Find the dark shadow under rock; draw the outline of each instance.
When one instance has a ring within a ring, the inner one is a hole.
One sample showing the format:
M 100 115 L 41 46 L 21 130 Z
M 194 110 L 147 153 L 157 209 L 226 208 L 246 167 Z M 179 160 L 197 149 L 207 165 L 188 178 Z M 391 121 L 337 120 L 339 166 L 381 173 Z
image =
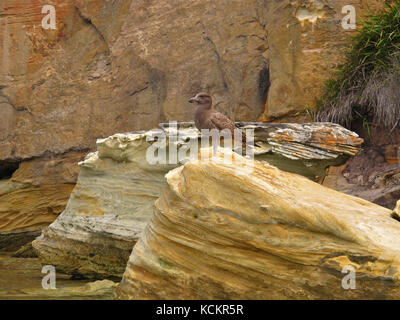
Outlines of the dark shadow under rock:
M 384 148 L 374 147 L 368 147 L 357 156 L 349 160 L 345 165 L 340 168 L 330 168 L 327 176 L 324 182 L 324 185 L 345 193 L 359 197 L 390 209 L 394 208 L 397 200 L 400 198 L 400 168 L 398 163 L 390 163 L 385 155 Z

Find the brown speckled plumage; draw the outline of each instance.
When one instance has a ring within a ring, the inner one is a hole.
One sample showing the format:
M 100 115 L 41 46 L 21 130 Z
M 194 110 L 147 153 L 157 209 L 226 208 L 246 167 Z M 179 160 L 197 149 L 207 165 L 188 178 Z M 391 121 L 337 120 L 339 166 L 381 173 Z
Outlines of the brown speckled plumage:
M 233 138 L 235 127 L 235 123 L 223 114 L 219 112 L 212 108 L 212 100 L 211 96 L 206 93 L 199 93 L 188 101 L 191 103 L 197 103 L 195 111 L 194 119 L 195 125 L 198 130 L 207 129 L 211 130 L 213 129 L 222 130 L 227 129 L 231 131 Z

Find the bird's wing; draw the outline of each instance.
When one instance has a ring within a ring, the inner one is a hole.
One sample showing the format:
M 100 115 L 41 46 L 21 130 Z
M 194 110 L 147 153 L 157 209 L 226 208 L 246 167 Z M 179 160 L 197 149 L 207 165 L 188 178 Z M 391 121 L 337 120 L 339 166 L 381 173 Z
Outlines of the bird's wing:
M 211 122 L 215 127 L 215 128 L 219 130 L 228 129 L 233 132 L 233 131 L 235 128 L 234 122 L 232 121 L 227 117 L 221 113 L 217 112 L 213 112 L 215 113 L 212 113 L 209 119 Z

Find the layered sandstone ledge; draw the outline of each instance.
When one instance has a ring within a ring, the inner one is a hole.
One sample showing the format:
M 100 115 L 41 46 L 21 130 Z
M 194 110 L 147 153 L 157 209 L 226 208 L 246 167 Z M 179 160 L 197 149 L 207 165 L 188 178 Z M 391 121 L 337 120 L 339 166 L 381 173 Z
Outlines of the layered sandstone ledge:
M 84 156 L 89 150 L 94 150 L 96 139 L 120 132 L 153 128 L 161 121 L 177 120 L 186 121 L 193 118 L 193 108 L 187 104 L 187 98 L 200 91 L 210 89 L 216 108 L 237 121 L 271 120 L 303 122 L 312 120 L 307 106 L 313 107 L 316 96 L 320 96 L 323 83 L 343 57 L 340 53 L 348 41 L 348 36 L 357 31 L 342 29 L 342 7 L 352 5 L 356 8 L 358 21 L 371 9 L 382 6 L 382 0 L 245 0 L 177 0 L 172 7 L 170 0 L 150 1 L 117 0 L 113 1 L 66 0 L 1 0 L 0 7 L 0 180 L 9 180 L 1 174 L 9 162 L 22 164 L 19 167 L 33 167 L 36 173 L 33 178 L 24 170 L 18 173 L 18 182 L 25 183 L 10 193 L 0 193 L 0 249 L 13 250 L 28 242 L 63 211 L 77 178 L 78 169 L 74 153 Z M 43 6 L 53 4 L 56 10 L 56 30 L 46 30 L 41 27 Z M 72 173 L 65 181 L 65 172 Z M 288 168 L 299 163 L 293 161 Z
M 85 154 L 77 152 L 73 152 L 60 156 L 50 156 L 43 158 L 33 159 L 21 163 L 10 179 L 0 179 L 0 250 L 5 251 L 15 251 L 25 244 L 30 242 L 40 235 L 41 231 L 56 219 L 59 214 L 64 210 L 77 179 L 79 171 L 77 163 L 84 158 Z
M 144 132 L 118 134 L 97 141 L 97 152 L 91 153 L 79 164 L 80 170 L 78 181 L 65 210 L 32 244 L 44 264 L 51 264 L 68 273 L 79 274 L 94 278 L 121 277 L 132 249 L 153 213 L 153 205 L 165 186 L 165 173 L 189 160 L 183 156 L 180 163 L 170 164 L 150 164 L 146 157 L 147 149 L 155 143 L 154 138 L 161 133 L 166 133 L 166 154 L 172 146 L 179 151 L 187 146 L 191 139 L 198 140 L 200 136 L 198 130 L 194 128 L 192 123 L 180 123 L 177 128 L 161 124 L 162 129 L 156 129 Z M 254 139 L 260 147 L 255 148 L 256 159 L 270 162 L 285 170 L 299 173 L 314 179 L 324 174 L 326 167 L 333 164 L 340 165 L 350 156 L 358 152 L 362 141 L 357 135 L 337 125 L 316 123 L 306 124 L 271 124 L 243 123 L 239 126 L 245 129 L 254 129 Z M 176 140 L 172 143 L 169 138 L 176 135 Z
M 400 231 L 400 223 L 391 217 L 391 211 L 370 202 L 334 191 L 301 176 L 285 172 L 264 162 L 255 162 L 254 171 L 248 159 L 233 153 L 234 161 L 228 164 L 222 157 L 229 151 L 221 149 L 218 157 L 213 157 L 206 161 L 193 160 L 167 174 L 167 187 L 156 204 L 156 211 L 132 252 L 122 281 L 117 290 L 116 298 L 128 299 L 342 299 L 399 298 L 400 241 L 398 235 Z M 342 288 L 343 268 L 353 266 L 356 273 L 356 287 L 353 291 Z

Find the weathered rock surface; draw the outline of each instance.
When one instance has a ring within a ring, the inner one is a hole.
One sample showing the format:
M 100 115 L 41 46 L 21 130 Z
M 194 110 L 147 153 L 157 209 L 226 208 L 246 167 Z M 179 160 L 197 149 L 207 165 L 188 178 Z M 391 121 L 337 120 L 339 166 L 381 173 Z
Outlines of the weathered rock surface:
M 392 214 L 392 217 L 398 220 L 399 222 L 400 220 L 400 201 L 399 199 L 396 203 L 395 209 L 394 207 Z
M 365 12 L 367 2 L 373 9 L 382 2 L 375 0 L 324 1 L 314 0 L 291 1 L 259 0 L 191 0 L 131 1 L 55 0 L 50 3 L 56 8 L 56 30 L 46 30 L 41 27 L 43 17 L 42 6 L 50 4 L 45 0 L 2 0 L 0 4 L 0 151 L 0 180 L 9 179 L 2 174 L 12 165 L 58 157 L 67 162 L 70 153 L 84 153 L 95 148 L 96 138 L 109 136 L 115 132 L 124 132 L 155 127 L 161 121 L 187 121 L 193 119 L 193 108 L 187 104 L 187 98 L 201 90 L 211 91 L 216 108 L 238 122 L 286 118 L 293 113 L 295 121 L 311 121 L 303 112 L 307 106 L 312 106 L 322 87 L 322 80 L 328 77 L 331 69 L 341 58 L 340 50 L 352 33 L 341 28 L 342 9 L 343 5 L 354 5 L 360 18 Z M 41 215 L 41 226 L 50 223 L 64 207 L 73 187 L 64 184 L 50 189 L 51 181 L 62 180 L 64 173 L 60 171 L 30 178 L 36 188 L 13 193 L 13 202 L 22 204 L 27 197 L 35 215 Z M 14 214 L 4 197 L 0 200 L 1 214 L 7 220 Z M 17 207 L 15 220 L 19 221 L 27 212 Z M 11 231 L 0 224 L 0 234 Z M 21 172 L 18 179 L 25 179 Z
M 29 243 L 23 246 L 16 251 L 12 256 L 12 257 L 19 258 L 37 258 L 37 256 L 32 246 L 32 244 L 30 241 Z
M 400 254 L 400 223 L 391 217 L 391 211 L 362 199 L 346 195 L 324 187 L 298 175 L 287 173 L 265 163 L 256 161 L 251 171 L 251 161 L 236 154 L 231 164 L 222 159 L 227 150 L 221 150 L 218 157 L 213 157 L 207 161 L 193 160 L 169 172 L 166 177 L 168 186 L 156 204 L 156 211 L 138 242 L 134 248 L 116 296 L 125 299 L 342 299 L 399 298 Z M 349 265 L 353 266 L 356 272 L 356 290 L 345 290 L 342 286 L 342 268 Z
M 0 45 L 0 101 L 3 122 L 0 126 L 0 159 L 26 159 L 40 156 L 46 152 L 60 154 L 70 150 L 94 147 L 96 138 L 114 133 L 153 128 L 160 122 L 170 120 L 187 121 L 193 118 L 193 108 L 187 104 L 187 98 L 201 90 L 209 90 L 214 98 L 216 107 L 236 121 L 254 121 L 264 112 L 265 118 L 281 117 L 313 105 L 322 88 L 322 80 L 328 78 L 330 69 L 342 58 L 341 49 L 354 31 L 344 30 L 341 25 L 343 5 L 354 5 L 359 18 L 366 12 L 367 3 L 372 9 L 381 4 L 379 0 L 295 0 L 222 0 L 217 2 L 209 0 L 145 1 L 118 0 L 114 1 L 70 0 L 56 0 L 52 2 L 56 10 L 56 30 L 46 30 L 41 27 L 43 6 L 49 3 L 44 0 L 3 0 L 0 6 Z M 265 103 L 268 92 L 268 107 L 265 112 Z
M 360 154 L 353 158 L 348 160 L 345 165 L 338 167 L 330 167 L 323 183 L 326 186 L 342 192 L 362 198 L 390 209 L 394 208 L 397 200 L 400 198 L 400 169 L 394 154 L 389 162 L 388 159 L 379 147 L 366 147 Z M 398 148 L 396 145 L 396 152 Z
M 56 289 L 43 289 L 41 279 L 46 275 L 41 272 L 43 267 L 37 258 L 24 257 L 24 259 L 11 257 L 9 253 L 1 252 L 0 255 L 0 286 L 0 300 L 61 300 L 65 299 L 82 300 L 88 299 L 92 300 L 111 299 L 113 292 L 118 284 L 109 280 L 90 282 L 86 279 L 71 279 L 71 276 L 57 272 L 55 285 Z
M 313 180 L 320 181 L 325 177 L 327 166 L 336 166 L 343 162 L 346 158 L 354 156 L 360 152 L 363 141 L 358 135 L 335 124 L 329 123 L 307 123 L 305 124 L 267 124 L 263 125 L 259 124 L 255 126 L 247 125 L 243 128 L 254 128 L 255 132 L 255 143 L 265 147 L 269 152 L 265 152 L 257 157 L 258 160 L 265 160 L 281 169 L 289 172 L 298 173 Z M 263 144 L 266 140 L 267 144 Z
M 120 277 L 130 253 L 140 234 L 144 228 L 152 211 L 153 202 L 157 199 L 164 184 L 164 176 L 167 171 L 176 166 L 150 166 L 146 160 L 146 150 L 150 145 L 145 138 L 153 133 L 151 131 L 146 133 L 118 134 L 102 140 L 98 140 L 98 151 L 90 154 L 79 165 L 81 169 L 78 181 L 64 212 L 33 242 L 33 246 L 43 263 L 50 263 L 58 269 L 71 274 L 82 274 L 91 278 Z
M 310 115 L 306 112 L 315 106 L 316 100 L 320 98 L 323 87 L 323 82 L 332 76 L 332 71 L 343 60 L 343 55 L 338 53 L 343 51 L 348 42 L 349 37 L 357 31 L 350 29 L 343 29 L 342 20 L 348 13 L 343 14 L 342 11 L 345 6 L 352 6 L 356 11 L 356 20 L 360 21 L 369 12 L 368 8 L 373 10 L 382 6 L 383 2 L 379 0 L 284 0 L 276 1 L 263 0 L 260 9 L 260 16 L 268 33 L 268 50 L 263 54 L 268 61 L 270 86 L 264 113 L 259 120 L 263 120 L 285 118 L 285 122 L 310 121 Z
M 110 300 L 118 284 L 110 280 L 97 280 L 99 281 L 90 282 L 80 286 L 71 286 L 58 288 L 55 290 L 48 290 L 42 289 L 32 288 L 21 290 L 22 291 L 19 296 L 15 297 L 20 299 L 26 297 L 35 298 L 39 300 L 45 299 L 70 300 L 70 299 L 79 300 L 85 299 L 86 300 Z
M 84 161 L 80 163 L 80 172 L 77 184 L 64 212 L 33 242 L 33 246 L 43 263 L 55 265 L 60 270 L 72 274 L 80 274 L 94 278 L 115 277 L 122 276 L 132 248 L 139 238 L 154 210 L 153 205 L 165 186 L 165 173 L 189 160 L 189 153 L 179 153 L 190 145 L 191 141 L 197 142 L 201 139 L 199 131 L 194 128 L 192 123 L 182 123 L 175 127 L 162 124 L 162 129 L 154 129 L 150 131 L 115 135 L 97 141 L 97 152 L 89 154 Z M 306 124 L 249 124 L 239 124 L 246 130 L 254 129 L 254 140 L 261 145 L 256 151 L 256 159 L 272 162 L 281 168 L 307 176 L 313 179 L 323 175 L 328 165 L 339 165 L 360 149 L 362 141 L 357 135 L 337 125 L 316 123 Z M 168 156 L 171 149 L 176 148 L 179 162 L 151 164 L 146 156 L 150 147 L 156 145 L 155 137 L 166 137 L 165 152 Z
M 42 228 L 47 226 L 56 219 L 59 214 L 63 211 L 73 189 L 78 175 L 79 169 L 77 163 L 85 156 L 80 153 L 72 153 L 59 157 L 38 158 L 21 163 L 10 179 L 6 179 L 0 180 L 0 250 L 15 251 L 23 245 L 31 241 L 41 233 Z
M 323 183 L 327 186 L 339 191 L 352 195 L 357 196 L 393 210 L 395 206 L 396 202 L 400 197 L 400 130 L 396 129 L 392 130 L 376 125 L 367 126 L 361 120 L 353 122 L 352 126 L 353 130 L 359 133 L 360 137 L 364 139 L 363 150 L 356 156 L 348 160 L 345 165 L 338 167 L 330 167 Z
M 267 64 L 264 55 L 267 32 L 257 14 L 260 6 L 256 0 L 190 1 L 137 1 L 125 0 L 111 1 L 73 0 L 53 0 L 57 15 L 57 30 L 42 30 L 42 7 L 49 3 L 44 0 L 4 0 L 0 5 L 1 23 L 0 42 L 2 49 L 0 53 L 0 104 L 7 106 L 3 110 L 5 121 L 0 128 L 0 160 L 39 157 L 46 151 L 59 154 L 72 149 L 93 148 L 98 137 L 106 137 L 115 132 L 124 132 L 155 127 L 161 121 L 169 120 L 184 121 L 193 119 L 193 106 L 188 105 L 187 99 L 201 89 L 209 89 L 214 97 L 215 105 L 234 119 L 254 122 L 264 109 L 265 97 L 259 95 L 259 74 Z

